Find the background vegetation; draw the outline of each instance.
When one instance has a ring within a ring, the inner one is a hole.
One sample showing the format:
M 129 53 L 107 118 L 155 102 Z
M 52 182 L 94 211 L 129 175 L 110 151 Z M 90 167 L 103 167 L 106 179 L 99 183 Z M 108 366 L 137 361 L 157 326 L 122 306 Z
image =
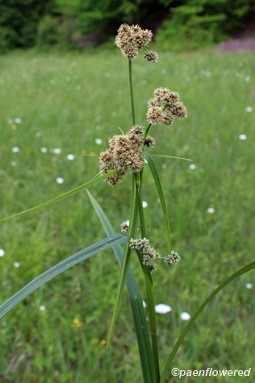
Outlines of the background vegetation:
M 185 323 L 179 317 L 185 311 L 193 314 L 199 304 L 217 284 L 240 267 L 253 260 L 255 222 L 254 177 L 254 79 L 255 67 L 253 53 L 227 54 L 210 51 L 194 53 L 173 54 L 162 53 L 156 66 L 145 65 L 141 57 L 135 61 L 134 76 L 138 123 L 145 124 L 146 103 L 157 86 L 166 86 L 179 92 L 189 112 L 189 118 L 169 128 L 164 126 L 152 129 L 151 133 L 158 141 L 153 153 L 187 157 L 193 162 L 166 158 L 155 158 L 166 194 L 172 227 L 173 248 L 183 256 L 180 264 L 171 269 L 161 266 L 155 276 L 156 303 L 166 303 L 173 307 L 169 314 L 159 316 L 161 361 L 165 361 L 167 355 Z M 129 95 L 127 85 L 127 63 L 117 52 L 101 51 L 84 54 L 62 54 L 14 53 L 1 57 L 0 93 L 2 110 L 0 118 L 1 137 L 0 152 L 1 163 L 0 172 L 1 218 L 50 198 L 89 179 L 98 172 L 98 153 L 107 147 L 108 138 L 119 131 L 119 126 L 124 132 L 130 128 Z M 1 382 L 40 383 L 140 382 L 141 378 L 139 359 L 129 306 L 123 301 L 111 347 L 104 351 L 105 339 L 115 300 L 119 271 L 111 252 L 105 252 L 63 274 L 33 294 L 6 316 L 0 324 L 0 378 Z M 82 192 L 64 201 L 23 217 L 1 224 L 0 248 L 5 251 L 0 258 L 1 303 L 37 275 L 70 254 L 103 237 L 104 233 L 84 192 Z M 222 368 L 245 369 L 253 366 L 253 351 L 255 340 L 253 325 L 255 318 L 253 288 L 255 281 L 254 273 L 250 273 L 235 281 L 218 296 L 203 314 L 187 338 L 176 359 L 175 366 L 181 368 Z M 116 230 L 129 214 L 129 176 L 119 185 L 111 189 L 105 182 L 90 189 L 104 207 Z M 145 211 L 151 243 L 164 255 L 166 242 L 161 227 L 162 215 L 157 203 L 156 191 L 149 173 L 145 171 L 145 199 L 148 205 Z M 139 268 L 134 259 L 132 264 L 135 274 Z M 226 382 L 235 382 L 231 376 Z M 214 382 L 223 382 L 214 377 Z
M 112 40 L 118 26 L 123 22 L 138 23 L 143 27 L 151 28 L 156 34 L 156 39 L 165 49 L 180 50 L 199 47 L 221 41 L 234 31 L 243 28 L 245 24 L 253 19 L 255 12 L 255 5 L 253 0 L 138 0 L 131 1 L 101 0 L 96 1 L 90 0 L 48 0 L 44 1 L 30 0 L 12 0 L 8 2 L 0 2 L 0 53 L 16 48 L 25 48 L 35 46 L 41 50 L 46 50 L 52 47 L 57 47 L 61 49 L 82 49 L 91 45 L 98 45 Z

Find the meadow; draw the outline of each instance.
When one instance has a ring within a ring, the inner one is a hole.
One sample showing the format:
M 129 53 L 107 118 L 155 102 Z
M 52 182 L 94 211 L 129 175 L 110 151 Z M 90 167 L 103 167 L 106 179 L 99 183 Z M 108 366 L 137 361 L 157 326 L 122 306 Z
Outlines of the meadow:
M 188 110 L 188 118 L 175 123 L 173 127 L 152 127 L 150 132 L 157 141 L 153 154 L 165 193 L 170 215 L 173 247 L 183 258 L 173 269 L 161 264 L 154 276 L 156 303 L 164 303 L 173 307 L 170 313 L 158 316 L 160 356 L 163 363 L 185 324 L 180 315 L 187 311 L 191 316 L 211 290 L 239 268 L 254 260 L 255 233 L 255 182 L 254 177 L 255 127 L 255 68 L 254 53 L 225 53 L 210 50 L 183 54 L 161 53 L 157 65 L 146 65 L 141 57 L 135 60 L 133 69 L 138 123 L 145 124 L 147 103 L 154 89 L 161 86 L 178 91 Z M 0 216 L 4 217 L 47 200 L 90 179 L 99 171 L 98 154 L 107 147 L 109 137 L 131 127 L 126 60 L 116 51 L 101 50 L 82 54 L 16 52 L 0 57 L 0 98 L 1 102 L 0 125 Z M 138 353 L 127 294 L 125 294 L 110 347 L 105 351 L 105 340 L 115 302 L 119 270 L 111 251 L 106 251 L 62 274 L 28 297 L 6 316 L 0 324 L 0 381 L 20 383 L 76 383 L 141 382 L 141 375 Z M 1 224 L 0 255 L 1 303 L 36 276 L 69 255 L 104 237 L 104 233 L 85 192 L 81 191 L 67 199 L 45 208 Z M 190 369 L 211 367 L 217 369 L 254 369 L 255 273 L 250 272 L 229 284 L 206 309 L 186 338 L 175 359 L 175 367 Z M 129 217 L 130 197 L 130 174 L 114 188 L 103 182 L 90 188 L 90 192 L 95 196 L 118 231 L 120 224 Z M 151 175 L 145 168 L 144 181 L 144 211 L 152 244 L 164 255 L 166 246 L 161 210 Z M 131 266 L 142 288 L 143 281 L 135 258 Z M 224 382 L 240 382 L 229 376 Z M 191 160 L 169 158 L 164 156 L 184 157 Z M 250 376 L 245 382 L 254 382 Z

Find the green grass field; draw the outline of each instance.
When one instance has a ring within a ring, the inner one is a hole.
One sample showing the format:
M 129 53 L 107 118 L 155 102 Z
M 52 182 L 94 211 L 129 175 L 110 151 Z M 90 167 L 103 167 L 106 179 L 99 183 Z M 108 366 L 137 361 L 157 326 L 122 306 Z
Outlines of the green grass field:
M 170 313 L 158 316 L 160 354 L 162 365 L 185 324 L 179 317 L 182 312 L 193 314 L 203 300 L 214 287 L 239 268 L 254 260 L 255 204 L 254 188 L 255 116 L 255 62 L 253 53 L 219 53 L 214 51 L 176 55 L 162 52 L 158 65 L 147 65 L 141 57 L 134 62 L 134 74 L 137 123 L 145 125 L 147 102 L 155 88 L 162 86 L 178 91 L 189 112 L 189 118 L 176 122 L 173 127 L 152 127 L 151 134 L 158 141 L 153 153 L 189 158 L 193 161 L 155 157 L 170 212 L 173 247 L 182 257 L 181 263 L 171 269 L 161 264 L 154 276 L 156 303 L 167 303 L 173 308 Z M 107 147 L 108 139 L 120 129 L 127 131 L 131 124 L 126 60 L 117 52 L 98 51 L 86 54 L 42 55 L 32 53 L 15 53 L 0 57 L 0 96 L 1 102 L 0 125 L 1 138 L 0 143 L 0 216 L 4 217 L 44 201 L 88 180 L 98 172 L 98 154 Z M 98 255 L 81 265 L 74 267 L 29 296 L 3 319 L 0 325 L 0 382 L 31 383 L 104 383 L 141 382 L 142 378 L 131 313 L 126 294 L 123 302 L 111 345 L 106 351 L 104 346 L 116 296 L 119 273 L 113 254 L 109 251 Z M 19 218 L 1 224 L 0 248 L 5 251 L 0 258 L 1 303 L 36 276 L 69 255 L 106 236 L 84 191 L 68 199 Z M 254 369 L 255 273 L 251 272 L 236 280 L 217 296 L 200 317 L 177 354 L 174 365 L 179 368 Z M 129 218 L 130 194 L 130 174 L 114 189 L 104 182 L 89 189 L 104 208 L 118 232 L 120 223 Z M 148 203 L 145 212 L 151 244 L 166 256 L 166 242 L 160 206 L 152 178 L 145 167 L 144 182 L 144 200 Z M 143 281 L 138 264 L 134 259 L 132 266 L 142 288 Z M 224 382 L 240 382 L 229 376 Z M 213 382 L 223 382 L 220 378 L 211 378 Z M 197 382 L 196 377 L 182 382 Z M 253 382 L 255 378 L 251 377 L 242 381 Z

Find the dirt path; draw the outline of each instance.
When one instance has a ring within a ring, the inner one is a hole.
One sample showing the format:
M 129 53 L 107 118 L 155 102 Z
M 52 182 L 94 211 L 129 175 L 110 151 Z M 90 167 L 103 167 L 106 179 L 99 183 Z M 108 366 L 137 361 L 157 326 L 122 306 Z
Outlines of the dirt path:
M 218 46 L 219 50 L 224 51 L 236 51 L 249 50 L 255 52 L 255 37 L 250 37 L 252 38 L 248 38 L 232 39 L 230 40 L 222 43 Z

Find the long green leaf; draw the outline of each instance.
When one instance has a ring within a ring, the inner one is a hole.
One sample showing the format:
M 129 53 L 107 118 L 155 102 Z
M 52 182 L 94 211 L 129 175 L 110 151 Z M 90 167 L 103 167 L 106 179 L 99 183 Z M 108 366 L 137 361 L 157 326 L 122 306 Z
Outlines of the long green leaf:
M 191 328 L 198 317 L 204 309 L 221 290 L 227 285 L 235 279 L 240 276 L 250 271 L 255 268 L 255 261 L 254 261 L 240 269 L 233 274 L 227 278 L 208 296 L 195 313 L 189 321 L 182 332 L 180 336 L 176 342 L 168 358 L 164 369 L 162 375 L 161 379 L 161 383 L 165 382 L 170 372 L 172 365 L 173 360 L 175 356 L 185 337 Z
M 77 264 L 102 251 L 113 247 L 117 244 L 128 242 L 128 238 L 122 234 L 117 234 L 115 235 L 104 239 L 78 252 L 64 260 L 59 263 L 40 275 L 34 279 L 15 294 L 4 303 L 0 307 L 0 319 L 3 317 L 22 300 L 36 289 L 55 277 L 61 273 Z
M 127 272 L 126 281 L 127 286 L 133 314 L 136 333 L 138 344 L 141 363 L 143 374 L 144 382 L 153 382 L 153 374 L 152 370 L 153 360 L 151 347 L 149 334 L 148 329 L 148 322 L 147 322 L 142 299 L 138 286 L 132 272 L 129 267 Z M 104 212 L 101 207 L 89 192 L 87 191 L 90 200 L 107 235 L 110 236 L 114 235 L 114 230 Z M 113 250 L 118 263 L 121 266 L 123 262 L 124 254 L 123 248 L 118 244 L 113 246 Z
M 92 178 L 92 179 L 76 187 L 57 196 L 47 201 L 41 203 L 33 207 L 27 209 L 18 213 L 11 215 L 7 217 L 4 217 L 0 219 L 0 223 L 17 217 L 33 211 L 39 208 L 47 206 L 67 197 L 73 194 L 98 182 L 107 178 L 112 175 L 116 172 L 116 170 L 112 170 L 106 174 Z
M 116 300 L 113 312 L 112 319 L 109 329 L 108 333 L 107 342 L 107 346 L 108 346 L 112 336 L 114 327 L 116 322 L 121 302 L 122 295 L 124 290 L 127 272 L 128 271 L 131 258 L 131 250 L 130 246 L 127 246 L 121 267 L 121 271 L 119 281 Z M 138 209 L 138 202 L 137 187 L 133 188 L 132 198 L 131 205 L 131 214 L 128 234 L 130 238 L 134 238 L 135 233 L 136 229 L 136 225 Z M 136 182 L 136 175 L 134 172 L 133 177 L 133 186 Z
M 187 161 L 191 162 L 193 160 L 188 158 L 175 156 L 168 155 L 164 155 L 156 154 L 152 155 L 151 153 L 151 157 L 167 158 L 181 160 Z
M 159 362 L 158 353 L 157 330 L 157 326 L 155 308 L 155 303 L 153 289 L 153 282 L 150 271 L 141 263 L 142 270 L 144 275 L 146 291 L 148 316 L 150 333 L 152 349 L 153 365 L 153 377 L 155 382 L 159 382 L 160 376 Z M 143 175 L 143 170 L 141 170 L 140 175 L 140 182 L 137 183 L 136 188 L 137 186 L 138 201 L 139 209 L 140 223 L 141 237 L 143 238 L 147 237 L 144 216 L 143 208 L 142 203 L 142 197 Z
M 166 230 L 168 247 L 168 251 L 172 250 L 171 249 L 171 235 L 170 224 L 168 214 L 167 207 L 160 179 L 156 168 L 153 160 L 149 152 L 145 151 L 145 157 L 147 161 L 151 171 L 158 193 L 159 198 L 160 200 L 163 213 L 164 217 L 164 221 Z

